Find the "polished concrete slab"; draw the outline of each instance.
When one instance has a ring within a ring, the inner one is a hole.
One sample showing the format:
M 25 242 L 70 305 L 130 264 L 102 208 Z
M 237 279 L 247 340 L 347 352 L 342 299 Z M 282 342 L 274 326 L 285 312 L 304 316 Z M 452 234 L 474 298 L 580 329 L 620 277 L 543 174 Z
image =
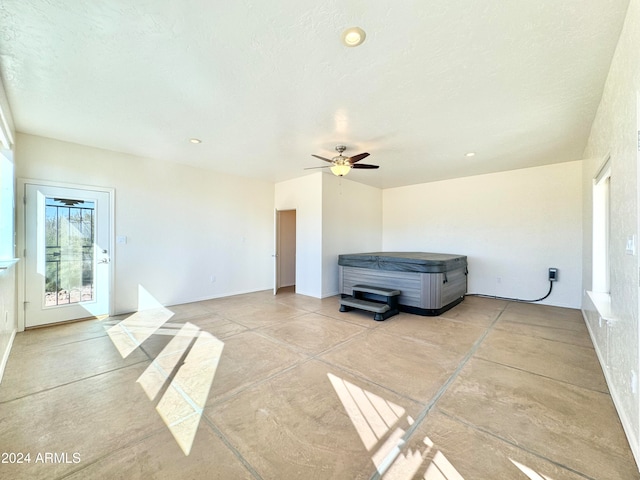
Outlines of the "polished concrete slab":
M 527 451 L 591 478 L 638 478 L 637 468 L 633 463 L 622 427 L 616 417 L 612 401 L 608 394 L 560 381 L 518 368 L 514 368 L 477 358 L 472 358 L 438 403 L 438 408 L 452 418 L 516 445 Z
M 23 479 L 182 478 L 201 479 L 455 479 L 590 480 L 640 479 L 579 310 L 471 297 L 438 318 L 402 314 L 377 323 L 368 312 L 339 312 L 338 298 L 315 299 L 284 289 L 276 296 L 266 291 L 170 307 L 160 312 L 145 312 L 42 328 L 18 334 L 0 388 L 0 444 L 8 462 L 0 464 L 0 478 Z
M 396 393 L 318 360 L 311 360 L 266 383 L 258 384 L 219 406 L 207 409 L 206 414 L 263 478 L 338 478 L 365 479 L 371 476 L 371 456 L 379 449 L 387 435 L 405 422 L 407 415 L 416 416 L 420 410 L 420 403 L 410 401 Z
M 426 403 L 435 395 L 438 390 L 454 372 L 462 358 L 459 354 L 427 343 L 389 334 L 379 328 L 347 343 L 319 357 L 329 363 L 369 381 L 379 384 L 410 399 Z
M 566 343 L 534 336 L 524 335 L 498 330 L 492 330 L 488 335 L 476 353 L 476 357 L 530 372 L 596 391 L 608 392 L 604 377 L 593 349 L 573 344 L 569 349 Z

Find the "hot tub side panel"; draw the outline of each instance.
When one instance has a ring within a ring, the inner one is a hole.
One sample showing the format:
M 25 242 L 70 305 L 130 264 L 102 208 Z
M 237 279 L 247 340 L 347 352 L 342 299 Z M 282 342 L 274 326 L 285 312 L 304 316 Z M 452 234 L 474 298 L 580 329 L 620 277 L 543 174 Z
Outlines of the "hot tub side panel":
M 442 308 L 455 302 L 453 306 L 461 301 L 467 292 L 467 269 L 466 266 L 443 273 L 437 280 L 431 279 L 438 284 L 431 287 L 435 290 L 432 298 L 434 298 L 432 305 L 437 302 L 435 298 L 439 299 L 439 306 L 432 308 Z M 423 308 L 430 308 L 425 305 Z
M 402 305 L 408 305 L 420 308 L 424 286 L 419 273 L 409 272 L 401 272 L 352 267 L 347 267 L 339 266 L 339 284 L 341 293 L 347 295 L 352 295 L 354 285 L 362 284 L 387 288 L 394 288 L 402 291 L 398 301 Z
M 339 266 L 339 290 L 344 295 L 352 295 L 354 285 L 361 284 L 397 289 L 401 291 L 399 299 L 400 309 L 407 312 L 423 315 L 438 315 L 458 304 L 463 300 L 467 287 L 466 267 L 456 269 L 449 272 L 435 273 L 402 272 L 343 266 Z

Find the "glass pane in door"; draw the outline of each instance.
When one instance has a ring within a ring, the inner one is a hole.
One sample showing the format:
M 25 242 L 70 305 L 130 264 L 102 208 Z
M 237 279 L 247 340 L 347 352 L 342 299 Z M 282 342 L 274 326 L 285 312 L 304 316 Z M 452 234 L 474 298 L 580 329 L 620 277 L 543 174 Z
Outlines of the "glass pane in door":
M 90 301 L 94 301 L 94 266 L 95 202 L 71 199 L 47 197 L 45 201 L 45 238 L 46 260 L 45 287 L 45 307 L 49 307 Z

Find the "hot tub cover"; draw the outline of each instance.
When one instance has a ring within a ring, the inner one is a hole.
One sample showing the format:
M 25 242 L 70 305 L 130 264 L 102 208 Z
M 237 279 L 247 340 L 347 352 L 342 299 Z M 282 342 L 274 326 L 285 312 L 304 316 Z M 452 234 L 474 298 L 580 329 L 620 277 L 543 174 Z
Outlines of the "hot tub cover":
M 338 262 L 339 266 L 344 266 L 392 271 L 398 271 L 428 273 L 441 273 L 453 270 L 467 266 L 467 257 L 462 255 L 419 252 L 373 252 L 371 253 L 347 254 L 339 255 Z

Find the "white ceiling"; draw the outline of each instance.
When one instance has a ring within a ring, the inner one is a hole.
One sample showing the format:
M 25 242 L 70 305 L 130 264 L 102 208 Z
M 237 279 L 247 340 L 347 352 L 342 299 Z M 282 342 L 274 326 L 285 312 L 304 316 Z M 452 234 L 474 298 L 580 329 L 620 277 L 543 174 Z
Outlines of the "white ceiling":
M 352 171 L 348 179 L 384 188 L 581 159 L 626 11 L 629 0 L 446 0 L 416 1 L 326 0 L 219 1 L 209 0 L 58 0 L 3 0 L 0 9 L 0 68 L 17 131 L 148 157 L 169 160 L 236 174 L 280 181 L 319 171 L 302 169 L 323 164 L 310 154 L 332 157 L 336 143 L 347 144 L 347 154 L 372 153 L 363 163 L 376 163 L 381 169 Z M 367 32 L 365 44 L 351 49 L 340 44 L 341 31 L 354 25 Z M 201 138 L 200 146 L 187 142 L 190 137 Z

